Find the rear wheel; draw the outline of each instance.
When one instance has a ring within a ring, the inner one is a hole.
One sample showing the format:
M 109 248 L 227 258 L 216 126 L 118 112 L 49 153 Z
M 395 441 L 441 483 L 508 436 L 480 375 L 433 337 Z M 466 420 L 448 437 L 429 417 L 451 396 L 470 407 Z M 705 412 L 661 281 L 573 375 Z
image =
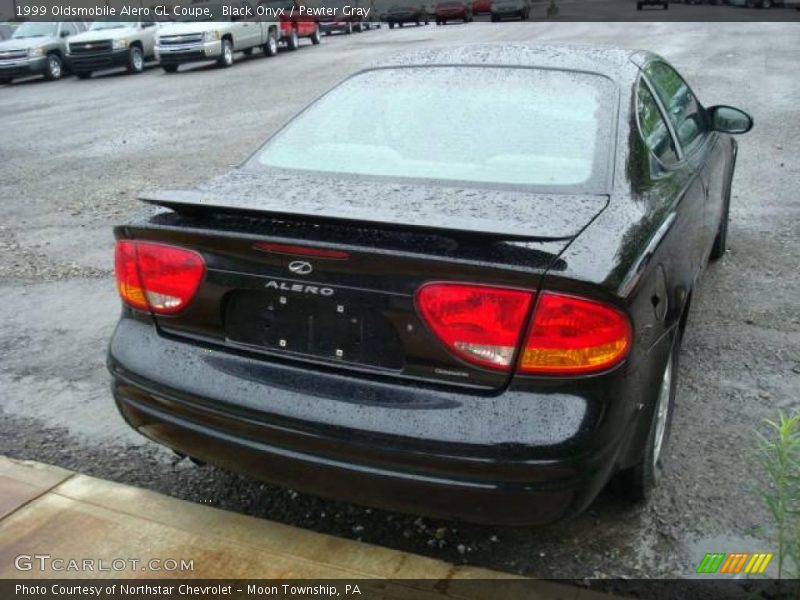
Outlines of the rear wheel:
M 729 208 L 730 202 L 728 198 L 726 201 L 721 221 L 714 242 L 710 256 L 711 260 L 718 260 L 725 254 L 727 247 L 727 238 L 729 215 Z
M 44 77 L 48 80 L 56 80 L 60 79 L 63 73 L 63 64 L 61 58 L 56 54 L 51 54 L 47 56 L 47 64 L 46 62 Z
M 176 73 L 178 70 L 179 65 L 175 64 L 164 64 L 166 65 L 162 65 L 162 67 L 165 72 L 169 74 Z
M 287 41 L 287 48 L 291 51 L 297 50 L 299 46 L 299 40 L 296 28 L 292 30 Z
M 144 57 L 142 49 L 138 45 L 134 45 L 129 48 L 129 53 L 127 67 L 127 71 L 132 74 L 136 74 L 141 73 L 144 69 Z
M 278 44 L 276 32 L 274 30 L 270 30 L 268 34 L 267 41 L 264 46 L 264 52 L 267 57 L 272 57 L 276 55 L 278 51 Z
M 347 35 L 349 35 L 353 33 L 353 26 L 351 22 L 348 22 L 345 29 L 344 33 Z
M 670 434 L 677 383 L 679 360 L 680 334 L 677 330 L 673 337 L 671 352 L 663 371 L 658 394 L 650 423 L 650 427 L 641 462 L 620 474 L 620 480 L 625 496 L 634 501 L 643 501 L 648 498 L 660 479 L 663 467 L 663 454 Z
M 321 40 L 321 37 L 319 27 L 317 26 L 314 31 L 310 38 L 312 43 L 312 44 L 316 45 L 320 44 Z
M 234 55 L 232 43 L 229 39 L 226 38 L 221 41 L 221 52 L 220 56 L 217 61 L 217 65 L 221 68 L 225 68 L 229 67 L 233 64 L 234 60 L 233 54 Z

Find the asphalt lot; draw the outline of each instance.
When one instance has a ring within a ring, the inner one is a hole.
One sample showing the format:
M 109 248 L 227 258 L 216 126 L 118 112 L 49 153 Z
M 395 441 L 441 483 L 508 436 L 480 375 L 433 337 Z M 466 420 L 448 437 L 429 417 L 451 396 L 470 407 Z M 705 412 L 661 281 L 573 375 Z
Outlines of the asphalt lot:
M 0 454 L 37 460 L 215 506 L 446 559 L 541 577 L 690 577 L 704 551 L 775 551 L 764 530 L 766 515 L 753 492 L 753 430 L 779 409 L 795 410 L 800 402 L 800 246 L 800 213 L 797 195 L 800 125 L 798 64 L 800 28 L 797 24 L 638 23 L 598 24 L 472 24 L 463 26 L 407 28 L 325 38 L 320 48 L 304 42 L 299 51 L 268 59 L 256 54 L 225 71 L 202 65 L 173 76 L 154 68 L 139 76 L 103 73 L 89 81 L 32 82 L 0 87 Z M 606 492 L 588 512 L 568 522 L 538 529 L 478 527 L 382 512 L 297 494 L 208 467 L 198 468 L 129 431 L 113 407 L 104 363 L 106 346 L 120 309 L 112 277 L 113 226 L 137 208 L 136 191 L 151 187 L 177 187 L 218 175 L 247 156 L 279 124 L 335 82 L 376 59 L 422 46 L 476 42 L 521 40 L 624 45 L 661 52 L 685 74 L 705 105 L 728 103 L 751 111 L 757 126 L 741 140 L 732 201 L 728 256 L 710 267 L 694 302 L 683 358 L 680 389 L 668 458 L 670 470 L 652 503 L 634 508 Z

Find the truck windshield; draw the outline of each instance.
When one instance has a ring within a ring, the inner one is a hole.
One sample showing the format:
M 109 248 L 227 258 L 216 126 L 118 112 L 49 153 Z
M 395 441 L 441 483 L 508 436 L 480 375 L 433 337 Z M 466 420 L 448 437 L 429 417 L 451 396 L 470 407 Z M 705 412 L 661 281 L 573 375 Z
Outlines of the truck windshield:
M 616 85 L 601 75 L 527 68 L 449 66 L 445 67 L 409 67 L 372 70 L 350 78 L 308 108 L 271 139 L 253 159 L 257 164 L 271 167 L 389 177 L 508 184 L 562 189 L 568 187 L 594 192 L 605 191 Z
M 15 39 L 39 37 L 53 37 L 57 35 L 58 23 L 52 22 L 26 22 L 19 26 L 14 33 L 12 37 Z

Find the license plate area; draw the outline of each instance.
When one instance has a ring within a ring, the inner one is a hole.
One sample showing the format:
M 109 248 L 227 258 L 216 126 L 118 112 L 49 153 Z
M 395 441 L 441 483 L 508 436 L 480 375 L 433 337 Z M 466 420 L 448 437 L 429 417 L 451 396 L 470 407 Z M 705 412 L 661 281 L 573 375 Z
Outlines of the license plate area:
M 389 301 L 384 295 L 339 289 L 332 297 L 278 290 L 252 291 L 253 290 L 232 292 L 226 305 L 225 318 L 226 335 L 231 342 L 243 344 L 273 353 L 311 357 L 339 362 L 353 363 L 391 369 L 401 369 L 404 363 L 401 345 L 395 329 L 388 315 L 390 311 Z

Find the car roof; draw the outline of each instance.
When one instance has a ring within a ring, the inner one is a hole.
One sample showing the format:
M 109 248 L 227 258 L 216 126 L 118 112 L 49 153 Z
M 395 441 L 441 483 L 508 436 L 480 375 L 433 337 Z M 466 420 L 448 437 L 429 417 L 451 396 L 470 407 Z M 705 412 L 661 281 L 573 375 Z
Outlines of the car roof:
M 634 61 L 640 64 L 657 57 L 651 53 L 611 46 L 597 46 L 491 43 L 437 48 L 402 54 L 385 61 L 375 64 L 373 68 L 413 66 L 437 66 L 454 65 L 473 66 L 478 65 L 545 68 L 549 69 L 597 73 L 619 82 L 635 78 L 635 74 L 638 70 Z

